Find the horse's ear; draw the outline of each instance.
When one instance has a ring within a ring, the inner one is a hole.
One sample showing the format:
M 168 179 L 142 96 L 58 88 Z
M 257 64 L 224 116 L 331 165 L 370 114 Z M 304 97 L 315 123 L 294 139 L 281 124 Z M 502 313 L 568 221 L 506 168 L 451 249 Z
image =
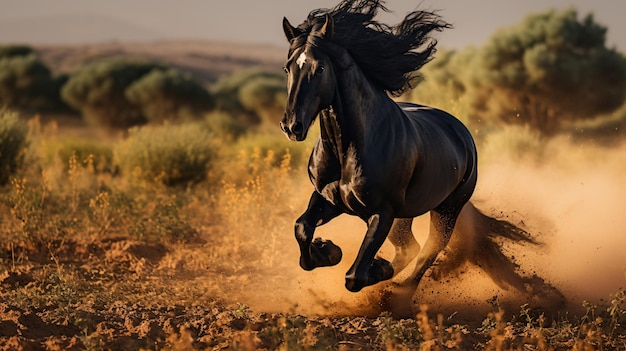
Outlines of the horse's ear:
M 289 22 L 285 16 L 282 23 L 285 35 L 289 42 L 290 42 L 295 38 L 302 34 L 302 31 L 297 28 L 292 26 Z
M 322 27 L 319 32 L 327 39 L 331 39 L 334 31 L 334 22 L 332 18 L 329 14 L 325 14 L 325 21 Z

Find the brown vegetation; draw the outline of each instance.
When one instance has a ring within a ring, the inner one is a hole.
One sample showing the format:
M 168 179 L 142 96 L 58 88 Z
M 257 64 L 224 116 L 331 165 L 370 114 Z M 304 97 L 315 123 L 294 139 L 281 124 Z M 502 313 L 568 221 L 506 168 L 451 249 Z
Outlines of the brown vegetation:
M 591 299 L 583 304 L 584 290 L 569 287 L 560 280 L 567 268 L 542 265 L 556 255 L 518 245 L 507 248 L 523 267 L 548 276 L 561 288 L 566 286 L 571 305 L 558 316 L 538 296 L 528 302 L 512 291 L 501 290 L 469 265 L 452 275 L 425 279 L 416 295 L 415 318 L 396 319 L 382 307 L 387 293 L 383 285 L 355 295 L 344 291 L 342 276 L 350 259 L 336 267 L 304 273 L 297 265 L 297 247 L 292 236 L 292 222 L 305 203 L 309 189 L 304 170 L 306 151 L 296 150 L 279 136 L 249 137 L 227 144 L 217 144 L 218 155 L 202 179 L 184 185 L 164 186 L 160 177 L 146 178 L 141 172 L 122 169 L 119 174 L 109 172 L 110 167 L 96 167 L 93 154 L 61 160 L 61 155 L 44 156 L 48 140 L 57 139 L 60 132 L 30 121 L 30 144 L 23 162 L 28 162 L 4 189 L 1 205 L 2 238 L 0 276 L 2 302 L 0 306 L 0 346 L 11 349 L 172 349 L 304 349 L 375 350 L 512 349 L 553 350 L 621 349 L 626 341 L 623 327 L 626 297 L 611 284 L 601 289 L 608 301 Z M 524 223 L 549 246 L 559 247 L 559 240 L 583 240 L 578 233 L 556 223 L 557 231 L 548 224 L 551 220 L 580 223 L 580 218 L 561 218 L 529 207 L 542 196 L 532 186 L 526 187 L 527 205 L 511 205 L 518 194 L 499 188 L 508 183 L 491 179 L 507 170 L 491 171 L 493 153 L 486 153 L 486 171 L 478 195 L 487 196 L 486 205 L 515 216 L 507 219 Z M 362 225 L 347 217 L 321 228 L 351 256 L 357 250 Z M 568 157 L 569 162 L 593 159 L 606 150 L 596 146 Z M 518 158 L 516 174 L 525 169 L 531 180 L 537 167 Z M 597 238 L 598 245 L 618 246 L 623 242 L 612 237 Z M 568 143 L 556 142 L 545 150 L 576 150 Z M 619 260 L 595 268 L 613 273 Z M 425 219 L 416 223 L 416 233 L 425 234 Z M 124 141 L 107 141 L 112 149 L 124 145 Z M 570 164 L 562 157 L 557 169 L 566 169 Z M 612 235 L 616 229 L 608 224 L 602 233 Z M 615 163 L 623 158 L 613 151 L 610 157 Z M 560 199 L 568 188 L 555 188 Z M 384 247 L 380 254 L 389 256 L 392 250 Z M 71 143 L 77 151 L 85 144 Z M 538 155 L 545 162 L 556 158 Z M 172 130 L 173 146 L 177 133 Z M 565 200 L 558 208 L 571 204 Z M 537 188 L 543 194 L 545 185 Z M 536 155 L 526 150 L 521 154 Z

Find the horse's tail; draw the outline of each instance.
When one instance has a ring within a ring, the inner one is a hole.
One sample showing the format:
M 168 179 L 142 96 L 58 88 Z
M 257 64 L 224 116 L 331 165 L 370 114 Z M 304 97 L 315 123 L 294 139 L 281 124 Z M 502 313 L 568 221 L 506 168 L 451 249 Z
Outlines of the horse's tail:
M 477 220 L 477 222 L 481 223 L 485 234 L 493 240 L 498 237 L 501 237 L 516 242 L 525 242 L 540 246 L 540 243 L 531 237 L 529 233 L 523 229 L 505 220 L 500 220 L 486 215 L 476 208 L 470 202 L 469 206 L 471 206 L 475 212 L 473 215 Z
M 515 242 L 526 243 L 533 245 L 542 245 L 532 237 L 528 232 L 506 220 L 502 220 L 487 216 L 477 208 L 469 201 L 462 210 L 458 218 L 452 238 L 444 256 L 437 267 L 438 275 L 453 272 L 465 262 L 469 262 L 481 268 L 500 288 L 508 290 L 509 286 L 521 291 L 529 291 L 537 277 L 525 277 L 519 270 L 519 265 L 511 258 L 507 257 L 503 251 L 502 244 L 504 240 Z

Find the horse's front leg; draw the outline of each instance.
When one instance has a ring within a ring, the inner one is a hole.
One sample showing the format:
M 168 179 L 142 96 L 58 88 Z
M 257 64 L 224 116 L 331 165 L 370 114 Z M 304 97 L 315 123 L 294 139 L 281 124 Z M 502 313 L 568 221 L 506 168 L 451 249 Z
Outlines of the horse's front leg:
M 394 219 L 391 213 L 375 214 L 368 219 L 368 229 L 356 259 L 354 263 L 348 271 L 346 275 L 346 287 L 349 291 L 358 292 L 364 287 L 375 284 L 381 281 L 389 279 L 393 277 L 394 270 L 390 262 L 381 258 L 375 258 L 376 254 L 379 250 L 386 238 L 392 225 Z
M 311 270 L 318 267 L 330 266 L 338 264 L 341 260 L 342 256 L 342 252 L 340 248 L 329 240 L 323 240 L 320 238 L 313 240 L 315 228 L 326 223 L 343 212 L 325 199 L 317 192 L 312 193 L 307 210 L 296 220 L 295 227 L 295 236 L 300 248 L 301 255 L 300 260 L 300 266 L 305 270 Z

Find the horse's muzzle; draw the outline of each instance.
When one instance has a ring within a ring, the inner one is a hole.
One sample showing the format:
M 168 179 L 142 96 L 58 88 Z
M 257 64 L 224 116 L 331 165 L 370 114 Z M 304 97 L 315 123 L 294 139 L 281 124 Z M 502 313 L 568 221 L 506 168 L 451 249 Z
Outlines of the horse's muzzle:
M 280 127 L 283 132 L 290 140 L 295 141 L 303 141 L 306 137 L 303 124 L 298 121 L 293 121 L 292 123 L 288 124 L 286 120 L 286 115 L 280 123 Z

